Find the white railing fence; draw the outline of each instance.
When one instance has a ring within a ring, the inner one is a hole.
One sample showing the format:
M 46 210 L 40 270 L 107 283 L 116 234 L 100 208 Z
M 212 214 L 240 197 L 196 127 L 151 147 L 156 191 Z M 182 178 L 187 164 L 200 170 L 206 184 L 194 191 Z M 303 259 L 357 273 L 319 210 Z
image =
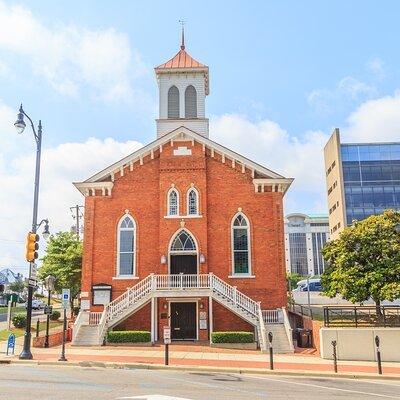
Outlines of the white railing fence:
M 294 350 L 293 339 L 292 333 L 293 329 L 291 327 L 287 310 L 284 306 L 282 309 L 283 323 L 285 328 L 286 334 L 288 338 L 291 351 L 292 350 Z
M 86 321 L 89 325 L 97 325 L 99 330 L 99 340 L 101 343 L 111 322 L 112 323 L 127 315 L 132 309 L 141 305 L 145 302 L 158 291 L 174 291 L 178 290 L 205 289 L 210 290 L 207 294 L 215 296 L 222 300 L 227 306 L 232 307 L 241 315 L 256 324 L 259 331 L 260 341 L 262 348 L 266 349 L 266 343 L 265 324 L 278 323 L 284 322 L 283 310 L 261 310 L 260 304 L 255 301 L 224 281 L 214 274 L 209 274 L 190 274 L 168 275 L 159 275 L 151 274 L 129 289 L 111 302 L 106 305 L 103 312 L 87 312 Z M 80 313 L 74 325 L 79 328 L 84 322 L 83 314 Z
M 263 319 L 265 323 L 266 324 L 280 324 L 284 322 L 283 312 L 282 309 L 274 309 L 270 310 L 263 310 L 262 313 Z

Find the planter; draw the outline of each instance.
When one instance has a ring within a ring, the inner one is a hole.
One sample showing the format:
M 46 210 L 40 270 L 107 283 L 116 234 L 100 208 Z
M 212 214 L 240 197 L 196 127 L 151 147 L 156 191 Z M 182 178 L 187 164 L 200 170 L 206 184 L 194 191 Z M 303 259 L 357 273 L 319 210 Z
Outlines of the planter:
M 257 343 L 255 342 L 251 343 L 211 343 L 210 345 L 211 347 L 220 348 L 234 349 L 249 350 L 257 350 Z
M 127 343 L 129 342 L 125 342 L 123 343 L 106 343 L 106 346 L 121 347 L 151 347 L 155 345 L 151 342 L 135 342 Z

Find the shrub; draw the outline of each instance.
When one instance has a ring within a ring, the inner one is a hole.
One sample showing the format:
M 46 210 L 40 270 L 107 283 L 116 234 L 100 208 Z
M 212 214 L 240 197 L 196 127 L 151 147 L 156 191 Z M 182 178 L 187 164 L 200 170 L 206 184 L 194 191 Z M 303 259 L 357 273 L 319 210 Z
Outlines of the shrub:
M 212 342 L 215 343 L 253 343 L 254 341 L 254 337 L 253 333 L 249 332 L 213 332 L 211 336 L 212 336 Z
M 50 320 L 55 321 L 56 321 L 60 318 L 61 314 L 59 311 L 55 310 L 54 310 L 50 316 Z
M 20 313 L 15 315 L 12 318 L 12 320 L 14 327 L 19 328 L 25 328 L 27 324 L 27 319 L 25 314 Z
M 151 338 L 150 332 L 146 331 L 110 331 L 107 335 L 107 342 L 112 343 L 129 343 L 150 342 Z

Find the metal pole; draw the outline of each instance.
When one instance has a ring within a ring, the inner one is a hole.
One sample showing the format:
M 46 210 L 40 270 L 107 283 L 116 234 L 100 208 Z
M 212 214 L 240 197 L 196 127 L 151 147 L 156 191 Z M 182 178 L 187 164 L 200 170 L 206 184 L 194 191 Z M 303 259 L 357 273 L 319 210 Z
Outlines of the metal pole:
M 310 311 L 311 309 L 310 293 L 310 291 L 309 276 L 308 278 L 307 276 L 307 293 L 308 307 Z
M 79 227 L 79 205 L 76 205 L 76 232 L 78 241 L 80 239 L 79 232 L 80 232 Z
M 65 349 L 66 331 L 67 320 L 66 313 L 66 308 L 64 308 L 64 317 L 63 328 L 62 345 L 62 350 L 61 355 L 58 361 L 67 361 L 66 357 L 65 356 Z
M 376 335 L 375 337 L 376 351 L 377 356 L 378 370 L 378 374 L 381 375 L 382 375 L 382 366 L 381 355 L 379 346 L 380 344 L 380 340 L 379 336 Z
M 268 333 L 269 347 L 269 358 L 270 370 L 274 370 L 273 350 L 272 342 L 273 340 L 273 333 L 271 332 Z
M 46 333 L 44 347 L 47 348 L 49 347 L 49 326 L 50 316 L 48 313 L 46 316 Z M 48 307 L 50 307 L 51 296 L 51 292 L 48 288 Z
M 331 343 L 333 347 L 333 356 L 334 368 L 334 372 L 336 373 L 338 372 L 337 363 L 337 354 L 336 349 L 337 343 L 335 340 L 331 342 Z
M 34 126 L 30 118 L 24 113 L 31 122 L 32 128 L 34 132 L 37 146 L 36 157 L 36 167 L 35 172 L 34 193 L 33 210 L 32 225 L 32 233 L 36 233 L 37 229 L 38 200 L 39 194 L 40 163 L 41 157 L 41 151 L 42 129 L 41 121 L 39 119 L 38 131 L 37 136 L 35 132 Z M 33 357 L 30 349 L 31 341 L 31 333 L 32 311 L 32 303 L 34 287 L 29 284 L 28 287 L 27 314 L 27 319 L 26 330 L 24 336 L 24 340 L 23 349 L 19 357 L 21 359 L 32 359 Z M 30 262 L 30 272 L 32 269 L 32 262 Z
M 169 345 L 167 342 L 165 345 L 165 365 L 169 365 Z
M 36 323 L 36 337 L 39 337 L 39 333 L 40 325 L 39 325 L 40 323 L 39 318 Z

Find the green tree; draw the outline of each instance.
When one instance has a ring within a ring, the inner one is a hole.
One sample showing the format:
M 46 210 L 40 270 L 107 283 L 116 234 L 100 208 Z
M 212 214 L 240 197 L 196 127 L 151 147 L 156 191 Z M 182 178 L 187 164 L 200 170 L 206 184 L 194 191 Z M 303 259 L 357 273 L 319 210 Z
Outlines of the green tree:
M 8 286 L 11 291 L 17 293 L 18 295 L 22 292 L 24 291 L 25 285 L 23 281 L 21 280 L 16 280 L 16 281 L 9 284 L 9 286 Z
M 398 231 L 400 222 L 400 212 L 388 210 L 382 214 L 370 217 L 361 221 L 354 221 L 350 227 L 345 228 L 338 239 L 327 243 L 322 251 L 328 266 L 321 279 L 325 296 L 333 297 L 339 294 L 345 299 L 352 302 L 363 302 L 371 298 L 376 303 L 378 316 L 380 313 L 380 303 L 384 300 L 392 301 L 400 297 L 400 235 Z
M 52 275 L 56 278 L 55 287 L 56 292 L 61 293 L 62 288 L 69 288 L 71 292 L 71 308 L 74 300 L 78 296 L 81 286 L 82 258 L 82 242 L 78 240 L 75 233 L 69 232 L 61 232 L 51 236 L 47 245 L 46 254 L 42 260 L 43 262 L 39 270 L 39 279 L 43 282 L 48 275 Z
M 297 283 L 303 279 L 304 279 L 300 274 L 296 273 L 290 273 L 288 272 L 286 276 L 287 278 L 287 290 L 292 290 L 296 288 L 297 287 Z

